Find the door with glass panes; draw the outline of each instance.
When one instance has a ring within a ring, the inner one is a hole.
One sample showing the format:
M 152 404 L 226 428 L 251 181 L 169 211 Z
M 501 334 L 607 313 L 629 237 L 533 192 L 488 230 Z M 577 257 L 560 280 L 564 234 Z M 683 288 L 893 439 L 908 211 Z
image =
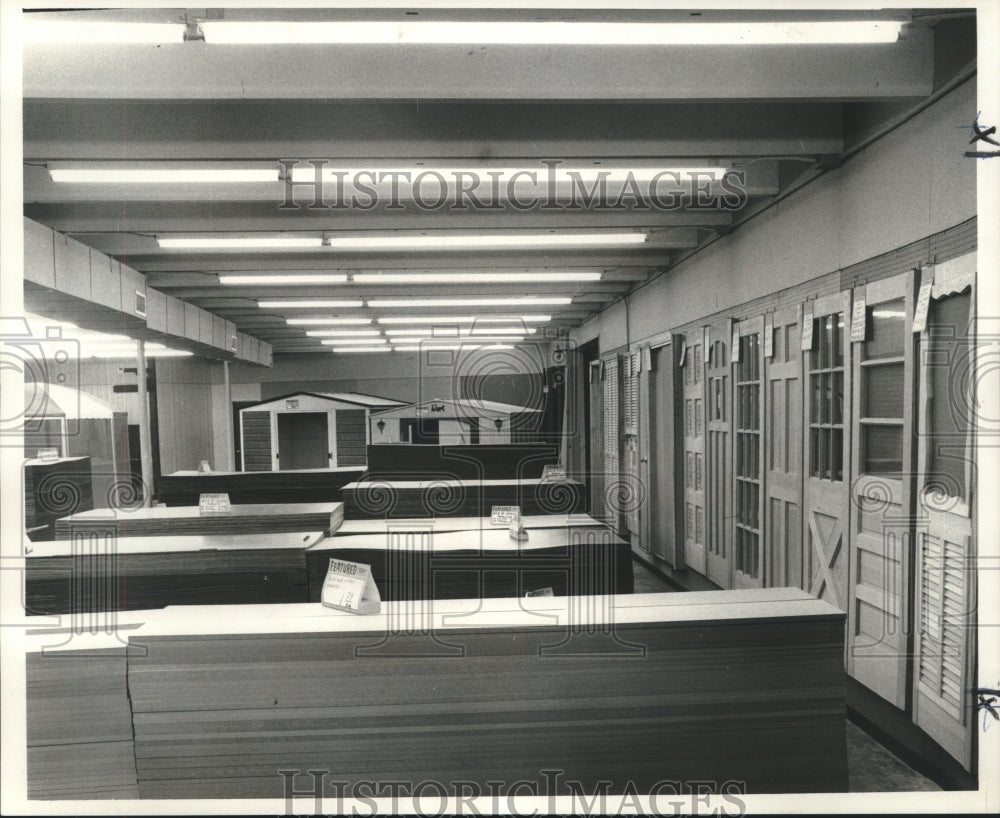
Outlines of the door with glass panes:
M 804 420 L 807 431 L 804 448 L 804 508 L 803 589 L 847 613 L 849 550 L 847 543 L 851 505 L 848 489 L 850 454 L 850 428 L 849 421 L 852 387 L 849 330 L 851 307 L 851 292 L 843 291 L 818 298 L 805 305 L 806 315 L 811 315 L 811 329 L 804 328 L 803 352 L 805 369 Z
M 732 588 L 732 554 L 733 522 L 732 499 L 732 372 L 729 351 L 732 338 L 732 320 L 726 319 L 705 329 L 706 361 L 706 459 L 707 577 L 723 588 Z
M 801 382 L 802 356 L 800 337 L 801 307 L 797 305 L 776 311 L 765 319 L 764 353 L 766 382 L 765 469 L 765 550 L 766 584 L 771 587 L 801 586 L 802 550 L 802 481 Z
M 976 578 L 972 512 L 976 472 L 973 459 L 974 355 L 973 333 L 975 253 L 924 270 L 923 283 L 931 286 L 926 327 L 920 334 L 918 424 L 917 520 L 916 547 L 913 692 L 914 721 L 966 768 L 972 770 L 973 734 L 976 720 L 970 688 L 974 686 L 974 670 Z
M 732 344 L 734 407 L 733 495 L 734 499 L 734 588 L 762 587 L 764 575 L 764 549 L 763 544 L 764 496 L 763 422 L 764 416 L 763 351 L 763 316 L 739 322 L 734 329 Z
M 682 468 L 684 492 L 684 514 L 683 518 L 685 561 L 686 565 L 704 575 L 706 571 L 704 465 L 705 449 L 704 426 L 703 331 L 699 328 L 685 335 L 681 369 L 683 402 L 682 406 L 684 435 Z
M 913 458 L 914 350 L 912 327 L 915 276 L 910 272 L 858 287 L 853 292 L 852 331 L 853 376 L 851 485 L 852 513 L 850 540 L 848 671 L 857 680 L 899 708 L 905 708 L 907 696 L 907 643 L 911 624 L 908 608 L 911 602 L 908 579 L 912 566 L 912 487 L 915 463 Z

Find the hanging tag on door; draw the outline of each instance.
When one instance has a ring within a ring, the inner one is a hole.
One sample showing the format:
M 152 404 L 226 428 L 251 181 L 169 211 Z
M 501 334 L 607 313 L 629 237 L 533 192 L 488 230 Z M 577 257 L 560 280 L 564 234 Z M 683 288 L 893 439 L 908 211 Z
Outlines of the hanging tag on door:
M 915 308 L 912 329 L 914 333 L 918 333 L 923 332 L 926 328 L 930 302 L 934 280 L 934 276 L 933 267 L 927 267 L 922 272 L 922 282 L 918 295 Z
M 773 336 L 774 332 L 773 315 L 766 315 L 764 323 L 763 350 L 763 354 L 765 358 L 769 359 L 773 357 Z

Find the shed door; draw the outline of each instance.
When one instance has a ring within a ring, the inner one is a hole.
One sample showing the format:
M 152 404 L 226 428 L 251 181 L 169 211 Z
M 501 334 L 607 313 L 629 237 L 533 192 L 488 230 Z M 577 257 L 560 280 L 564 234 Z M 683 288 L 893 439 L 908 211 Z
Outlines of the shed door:
M 366 412 L 362 409 L 356 410 L 337 410 L 335 420 L 335 431 L 336 447 L 333 452 L 333 457 L 330 462 L 330 466 L 363 466 L 367 465 L 366 434 Z
M 329 445 L 329 415 L 325 412 L 281 412 L 277 414 L 278 461 L 280 470 L 327 468 L 332 465 L 333 455 Z
M 973 300 L 974 254 L 937 266 L 933 271 L 934 281 L 926 331 L 920 336 L 920 397 L 918 417 L 919 463 L 918 467 L 915 608 L 914 721 L 968 770 L 972 769 L 972 735 L 976 720 L 968 691 L 972 686 L 975 626 L 975 554 L 971 511 L 974 493 L 972 438 L 974 395 L 970 376 L 974 365 L 971 325 Z
M 850 540 L 850 561 L 848 670 L 854 678 L 899 708 L 906 708 L 910 590 L 908 581 L 913 547 L 911 509 L 913 474 L 913 444 L 914 348 L 912 332 L 914 275 L 910 272 L 855 289 L 853 313 L 865 317 L 865 340 L 853 343 L 855 390 L 852 411 L 852 438 L 851 489 L 854 506 Z
M 272 447 L 271 420 L 271 413 L 267 411 L 242 411 L 241 416 L 242 436 L 242 467 L 244 471 L 272 471 L 274 466 Z

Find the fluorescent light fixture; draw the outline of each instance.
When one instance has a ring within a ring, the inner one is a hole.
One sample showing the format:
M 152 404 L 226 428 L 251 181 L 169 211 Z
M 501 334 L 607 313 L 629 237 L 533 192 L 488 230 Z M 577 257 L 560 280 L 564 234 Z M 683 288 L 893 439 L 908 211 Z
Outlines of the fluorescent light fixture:
M 518 322 L 531 323 L 542 323 L 549 322 L 553 316 L 540 314 L 519 316 L 509 315 L 481 316 L 384 316 L 377 319 L 378 323 L 386 325 L 407 324 L 432 324 L 451 325 L 467 323 L 514 323 Z
M 371 347 L 334 347 L 330 350 L 335 353 L 366 353 L 387 352 L 394 351 L 388 346 L 375 346 Z
M 442 298 L 386 299 L 368 300 L 367 305 L 373 308 L 446 307 L 485 306 L 535 306 L 567 305 L 572 303 L 572 297 L 549 297 L 544 297 Z
M 333 300 L 328 300 L 317 299 L 313 300 L 285 300 L 287 301 L 276 300 L 270 301 L 266 300 L 257 302 L 259 307 L 265 309 L 300 308 L 350 308 L 363 306 L 363 302 L 359 299 Z
M 54 21 L 28 18 L 23 21 L 21 30 L 23 40 L 28 43 L 71 43 L 75 45 L 101 43 L 184 43 L 185 24 L 121 22 L 93 22 L 84 20 L 64 21 Z
M 309 337 L 330 337 L 334 336 L 341 337 L 371 337 L 380 335 L 379 330 L 357 330 L 316 330 L 306 331 L 305 335 Z
M 489 180 L 489 185 L 510 195 L 511 185 L 519 187 L 535 187 L 553 182 L 561 186 L 583 183 L 589 185 L 599 182 L 653 182 L 665 186 L 670 181 L 690 184 L 695 180 L 720 181 L 731 168 L 722 166 L 682 166 L 663 164 L 650 164 L 630 166 L 590 165 L 544 165 L 540 163 L 532 164 L 526 163 L 519 167 L 504 167 L 468 164 L 370 167 L 336 165 L 321 168 L 321 178 L 330 183 L 358 188 L 359 174 L 363 174 L 364 187 L 388 187 L 392 184 L 402 184 L 403 193 L 407 190 L 406 185 L 425 175 L 432 175 L 437 186 L 443 185 L 449 190 L 455 190 L 459 180 L 474 179 Z M 316 167 L 292 167 L 290 177 L 292 182 L 298 184 L 313 184 L 316 180 Z
M 433 250 L 494 249 L 532 247 L 598 247 L 643 245 L 646 241 L 646 234 L 642 232 L 614 233 L 491 234 L 398 235 L 388 236 L 338 236 L 327 238 L 326 243 L 331 249 L 363 251 L 396 250 Z
M 453 344 L 449 345 L 428 345 L 412 346 L 408 345 L 393 347 L 393 351 L 449 350 L 475 350 L 481 347 L 477 344 Z
M 200 21 L 207 44 L 331 44 L 390 45 L 610 45 L 633 46 L 686 45 L 741 45 L 851 43 L 887 43 L 896 41 L 902 23 L 886 20 L 724 23 L 698 22 L 672 23 L 648 22 L 639 23 L 534 21 L 516 22 L 488 21 L 405 21 L 366 21 L 345 20 L 297 22 L 264 21 L 255 22 Z
M 325 345 L 367 345 L 384 344 L 388 341 L 383 338 L 335 338 L 337 339 L 322 340 L 321 343 Z
M 322 237 L 286 237 L 200 238 L 183 237 L 185 238 L 157 238 L 158 245 L 164 249 L 240 250 L 253 249 L 273 250 L 315 248 L 321 247 L 323 243 Z
M 388 336 L 413 336 L 436 337 L 464 337 L 480 335 L 516 335 L 533 334 L 537 333 L 537 328 L 513 327 L 490 327 L 476 328 L 452 326 L 445 325 L 441 327 L 429 328 L 403 328 L 387 329 L 383 332 Z
M 285 322 L 289 325 L 324 326 L 348 326 L 371 325 L 373 319 L 367 318 L 335 317 L 299 317 L 295 318 L 287 318 Z
M 172 169 L 108 168 L 58 168 L 49 170 L 52 182 L 63 183 L 109 184 L 162 184 L 243 183 L 278 182 L 280 179 L 277 168 L 273 169 L 188 169 L 176 168 Z
M 335 284 L 346 283 L 348 279 L 347 274 L 287 274 L 265 275 L 241 275 L 219 275 L 219 283 L 225 285 L 251 285 L 268 286 L 291 285 L 327 284 Z
M 356 274 L 352 276 L 352 282 L 360 284 L 441 284 L 486 283 L 496 284 L 534 282 L 576 282 L 601 280 L 601 272 L 526 272 L 524 273 L 458 273 Z
M 440 343 L 455 343 L 456 340 L 463 340 L 454 337 L 442 336 L 437 337 L 393 337 L 391 340 L 393 344 L 418 344 L 428 346 L 439 346 Z M 499 336 L 495 337 L 478 337 L 470 339 L 473 342 L 496 341 L 515 343 L 523 342 L 523 336 L 507 337 L 509 336 Z

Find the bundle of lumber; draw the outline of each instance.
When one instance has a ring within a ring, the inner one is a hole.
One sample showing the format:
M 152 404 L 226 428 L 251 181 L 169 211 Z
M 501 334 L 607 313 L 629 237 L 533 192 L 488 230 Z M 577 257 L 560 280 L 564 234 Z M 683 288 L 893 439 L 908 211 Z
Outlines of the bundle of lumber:
M 520 507 L 522 515 L 535 515 L 580 513 L 584 512 L 585 496 L 583 483 L 573 480 L 546 483 L 538 479 L 507 479 L 455 480 L 445 475 L 421 480 L 369 479 L 344 485 L 342 492 L 346 519 L 466 516 L 489 516 L 492 505 L 512 505 Z
M 178 471 L 161 477 L 157 485 L 157 498 L 169 506 L 183 506 L 198 505 L 201 493 L 228 493 L 231 502 L 239 504 L 277 503 L 333 502 L 340 499 L 340 490 L 345 484 L 360 479 L 365 471 L 364 467 L 343 467 L 334 469 L 289 470 L 270 472 L 216 472 Z
M 319 601 L 330 558 L 368 564 L 383 600 L 522 597 L 531 592 L 550 592 L 557 596 L 578 595 L 627 594 L 633 591 L 633 573 L 630 546 L 601 525 L 529 528 L 526 541 L 512 539 L 507 528 L 480 528 L 448 532 L 435 530 L 420 520 L 379 521 L 387 529 L 381 533 L 346 535 L 325 539 L 306 552 L 309 575 L 310 601 Z
M 363 781 L 440 782 L 450 796 L 458 782 L 473 782 L 489 793 L 488 782 L 533 782 L 542 791 L 567 796 L 571 781 L 590 799 L 606 780 L 612 792 L 648 792 L 663 782 L 730 781 L 750 793 L 845 791 L 847 785 L 842 612 L 794 588 L 745 591 L 588 597 L 386 603 L 381 614 L 360 617 L 311 605 L 217 610 L 171 621 L 169 608 L 130 637 L 147 652 L 129 659 L 128 685 L 133 707 L 138 788 L 142 798 L 283 798 L 290 770 L 300 772 L 295 789 L 311 789 L 309 770 L 329 771 L 329 782 L 342 782 L 347 795 Z M 541 771 L 561 771 L 556 784 Z
M 368 472 L 375 479 L 417 480 L 429 473 L 437 473 L 461 480 L 539 478 L 545 465 L 558 464 L 560 447 L 551 444 L 529 443 L 525 444 L 427 445 L 397 444 L 374 444 L 367 447 Z
M 243 604 L 305 602 L 308 598 L 305 550 L 322 540 L 323 532 L 291 532 L 278 534 L 181 536 L 175 537 L 106 537 L 78 534 L 75 540 L 32 544 L 25 558 L 25 607 L 29 614 L 84 613 L 92 611 L 138 610 L 185 604 Z
M 64 517 L 56 521 L 55 533 L 58 540 L 71 539 L 74 533 L 96 532 L 102 534 L 113 533 L 121 537 L 132 536 L 145 537 L 218 534 L 223 535 L 319 531 L 330 533 L 339 527 L 344 517 L 344 504 L 337 502 L 320 503 L 279 503 L 232 505 L 229 511 L 201 513 L 198 507 L 171 507 L 159 506 L 150 508 L 116 509 L 103 508 Z

